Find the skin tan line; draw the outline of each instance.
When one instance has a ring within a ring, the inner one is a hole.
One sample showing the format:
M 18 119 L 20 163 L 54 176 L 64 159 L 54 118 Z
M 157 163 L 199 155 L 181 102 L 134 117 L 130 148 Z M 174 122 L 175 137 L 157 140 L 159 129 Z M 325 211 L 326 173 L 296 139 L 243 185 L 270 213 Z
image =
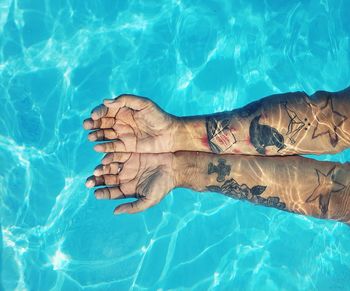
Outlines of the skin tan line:
M 113 100 L 105 100 L 104 104 L 94 109 L 90 118 L 84 121 L 84 128 L 91 131 L 87 137 L 92 141 L 105 141 L 94 146 L 96 151 L 108 153 L 86 183 L 88 187 L 109 186 L 95 190 L 96 197 L 102 199 L 137 198 L 136 201 L 123 204 L 115 208 L 115 213 L 136 213 L 157 204 L 172 188 L 185 187 L 198 191 L 208 191 L 221 193 L 235 199 L 247 200 L 253 203 L 314 217 L 350 222 L 350 174 L 349 164 L 322 162 L 297 156 L 287 155 L 336 153 L 350 146 L 350 120 L 347 115 L 350 110 L 350 88 L 342 91 L 334 93 L 319 91 L 310 96 L 302 92 L 273 95 L 252 103 L 240 109 L 206 116 L 184 117 L 176 117 L 163 111 L 148 99 L 131 95 L 123 95 Z

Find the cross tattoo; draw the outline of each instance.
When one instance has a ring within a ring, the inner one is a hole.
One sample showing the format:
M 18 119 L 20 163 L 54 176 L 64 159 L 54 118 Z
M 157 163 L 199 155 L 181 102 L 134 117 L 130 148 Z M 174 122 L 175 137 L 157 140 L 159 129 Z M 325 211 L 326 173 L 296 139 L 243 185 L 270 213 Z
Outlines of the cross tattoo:
M 221 158 L 219 158 L 218 161 L 218 165 L 214 165 L 214 164 L 210 162 L 208 165 L 208 174 L 218 173 L 217 182 L 222 182 L 225 180 L 225 176 L 230 174 L 231 168 L 231 166 L 230 165 L 226 165 L 226 160 Z

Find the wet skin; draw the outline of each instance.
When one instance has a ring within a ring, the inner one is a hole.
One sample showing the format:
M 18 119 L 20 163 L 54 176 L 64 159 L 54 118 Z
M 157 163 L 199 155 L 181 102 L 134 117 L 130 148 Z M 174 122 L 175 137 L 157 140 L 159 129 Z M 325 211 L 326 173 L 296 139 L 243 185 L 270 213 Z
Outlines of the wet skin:
M 202 192 L 207 191 L 220 193 L 232 198 L 251 202 L 258 205 L 272 207 L 299 214 L 342 221 L 350 223 L 350 178 L 348 174 L 350 170 L 350 164 L 323 162 L 296 156 L 288 157 L 260 157 L 236 155 L 218 155 L 207 153 L 183 152 L 175 153 L 146 154 L 132 153 L 109 153 L 102 160 L 102 164 L 96 167 L 94 175 L 88 178 L 86 183 L 87 187 L 100 187 L 95 190 L 96 199 L 116 199 L 135 198 L 136 200 L 122 204 L 115 209 L 115 214 L 140 212 L 157 204 L 173 189 L 177 187 L 184 187 Z
M 350 88 L 334 93 L 319 91 L 310 96 L 302 92 L 290 93 L 270 96 L 236 110 L 206 116 L 184 117 L 176 117 L 165 112 L 147 98 L 130 95 L 123 95 L 111 100 L 106 100 L 92 111 L 90 118 L 84 121 L 84 128 L 91 131 L 88 136 L 90 141 L 104 141 L 94 147 L 96 151 L 109 153 L 87 182 L 88 187 L 110 185 L 114 187 L 95 190 L 96 198 L 137 198 L 137 200 L 117 207 L 115 213 L 135 213 L 155 205 L 174 187 L 188 187 L 198 191 L 209 191 L 221 193 L 233 198 L 247 200 L 254 203 L 302 214 L 349 222 L 349 195 L 348 166 L 334 163 L 322 164 L 314 160 L 307 161 L 300 157 L 258 157 L 262 156 L 282 156 L 309 153 L 317 154 L 337 152 L 350 146 L 350 123 L 346 113 L 350 111 Z M 226 154 L 243 154 L 252 156 L 229 155 Z M 188 161 L 179 163 L 184 156 Z M 187 162 L 197 160 L 196 165 Z M 183 173 L 187 173 L 186 177 L 181 179 Z

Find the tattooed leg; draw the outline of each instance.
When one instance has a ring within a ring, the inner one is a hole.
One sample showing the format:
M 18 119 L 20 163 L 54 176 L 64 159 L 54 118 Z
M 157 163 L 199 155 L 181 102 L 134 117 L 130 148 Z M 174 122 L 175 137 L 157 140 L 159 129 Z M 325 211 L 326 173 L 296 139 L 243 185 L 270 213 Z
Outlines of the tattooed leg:
M 245 200 L 260 205 L 272 207 L 291 212 L 322 218 L 339 220 L 350 223 L 350 164 L 323 162 L 296 156 L 290 157 L 268 157 L 232 155 L 217 155 L 202 153 L 175 153 L 175 174 L 177 181 L 176 185 L 191 188 L 198 191 L 205 191 L 218 192 L 234 199 Z

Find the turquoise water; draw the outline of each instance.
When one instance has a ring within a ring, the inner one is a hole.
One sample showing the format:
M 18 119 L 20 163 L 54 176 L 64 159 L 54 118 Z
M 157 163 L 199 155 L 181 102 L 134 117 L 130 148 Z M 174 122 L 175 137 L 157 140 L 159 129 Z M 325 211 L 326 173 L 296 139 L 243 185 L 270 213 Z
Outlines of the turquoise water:
M 340 223 L 299 216 L 238 201 L 216 194 L 202 194 L 183 189 L 176 189 L 158 205 L 144 213 L 132 216 L 113 217 L 112 212 L 118 201 L 96 201 L 92 193 L 85 189 L 84 183 L 101 156 L 94 152 L 81 127 L 82 121 L 101 100 L 127 92 L 149 97 L 170 113 L 181 115 L 204 114 L 236 108 L 268 94 L 297 90 L 303 90 L 309 93 L 319 89 L 335 91 L 350 86 L 350 1 L 311 0 L 299 1 L 256 0 L 252 1 L 189 1 L 183 0 L 155 1 L 0 0 L 0 211 L 1 216 L 0 257 L 0 290 L 293 290 L 350 290 L 350 228 Z M 350 162 L 350 150 L 334 156 L 327 155 L 319 159 Z

